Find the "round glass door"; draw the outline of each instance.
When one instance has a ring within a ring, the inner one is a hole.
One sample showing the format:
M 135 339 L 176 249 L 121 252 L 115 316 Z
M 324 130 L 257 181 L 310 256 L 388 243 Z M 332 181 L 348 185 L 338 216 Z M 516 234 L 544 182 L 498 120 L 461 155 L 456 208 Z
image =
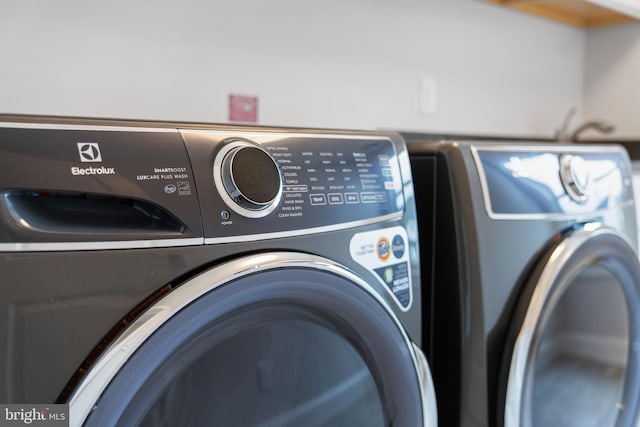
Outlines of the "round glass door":
M 624 410 L 623 397 L 628 361 L 629 337 L 628 311 L 623 290 L 617 278 L 603 267 L 592 266 L 578 275 L 560 298 L 555 309 L 550 316 L 535 356 L 535 362 L 531 375 L 531 390 L 527 390 L 529 404 L 528 409 L 533 427 L 550 426 L 615 426 L 619 413 Z
M 530 299 L 522 311 L 524 317 L 515 342 L 510 364 L 505 403 L 505 425 L 510 427 L 575 426 L 638 426 L 638 398 L 640 391 L 639 365 L 640 317 L 636 310 L 640 305 L 640 267 L 632 249 L 615 233 L 604 228 L 577 231 L 552 250 L 534 279 L 535 285 Z
M 229 426 L 435 426 L 435 402 L 425 360 L 408 338 L 394 314 L 376 293 L 350 273 L 328 266 L 323 270 L 315 256 L 312 269 L 299 261 L 277 262 L 278 268 L 257 267 L 255 262 L 246 261 L 246 274 L 237 274 L 244 266 L 240 261 L 206 272 L 176 289 L 149 309 L 137 325 L 131 327 L 102 359 L 106 365 L 97 362 L 95 376 L 90 374 L 71 401 L 71 419 L 79 425 L 197 426 L 202 425 Z M 118 350 L 124 348 L 130 353 L 119 362 L 108 362 L 120 358 Z M 83 392 L 95 395 L 95 399 L 82 400 Z
M 155 396 L 150 405 L 145 402 L 141 426 L 203 425 L 230 426 L 301 426 L 305 425 L 330 426 L 386 426 L 387 419 L 375 378 L 358 352 L 345 338 L 328 328 L 312 321 L 284 319 L 261 320 L 226 339 L 197 357 L 185 367 L 179 366 L 185 356 L 176 354 L 175 366 L 169 365 L 162 370 L 175 370 L 172 380 L 162 386 L 162 392 Z M 233 322 L 244 322 L 240 319 L 229 319 Z

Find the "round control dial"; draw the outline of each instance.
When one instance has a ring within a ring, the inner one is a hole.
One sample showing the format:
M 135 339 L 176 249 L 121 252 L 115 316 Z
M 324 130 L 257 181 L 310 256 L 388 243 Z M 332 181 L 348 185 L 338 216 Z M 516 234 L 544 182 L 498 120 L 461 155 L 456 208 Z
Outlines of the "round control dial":
M 234 140 L 227 145 L 218 153 L 214 162 L 214 181 L 222 197 L 232 210 L 246 217 L 257 218 L 266 216 L 276 208 L 282 195 L 282 182 L 279 168 L 274 159 L 260 146 L 245 140 Z
M 560 162 L 560 175 L 561 181 L 568 195 L 575 201 L 580 203 L 584 203 L 589 199 L 588 188 L 590 184 L 590 178 L 588 166 L 587 164 L 581 156 L 566 154 L 561 157 Z

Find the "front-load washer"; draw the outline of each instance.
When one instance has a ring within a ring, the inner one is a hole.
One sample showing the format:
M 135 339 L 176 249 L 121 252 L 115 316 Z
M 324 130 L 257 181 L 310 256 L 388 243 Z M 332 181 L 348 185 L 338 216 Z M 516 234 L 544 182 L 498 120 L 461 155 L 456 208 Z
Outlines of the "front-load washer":
M 425 322 L 425 343 L 434 379 L 441 424 L 449 426 L 599 426 L 636 426 L 638 422 L 640 337 L 640 269 L 636 254 L 636 222 L 629 159 L 621 147 L 507 142 L 437 141 L 416 137 L 407 141 L 414 174 L 423 259 L 422 271 L 425 312 L 433 313 Z
M 1 403 L 21 404 L 25 414 L 31 404 L 68 403 L 71 426 L 154 425 L 281 426 L 436 426 L 435 402 L 429 368 L 421 350 L 421 304 L 419 258 L 413 188 L 406 146 L 397 134 L 281 129 L 13 116 L 0 123 L 0 329 Z

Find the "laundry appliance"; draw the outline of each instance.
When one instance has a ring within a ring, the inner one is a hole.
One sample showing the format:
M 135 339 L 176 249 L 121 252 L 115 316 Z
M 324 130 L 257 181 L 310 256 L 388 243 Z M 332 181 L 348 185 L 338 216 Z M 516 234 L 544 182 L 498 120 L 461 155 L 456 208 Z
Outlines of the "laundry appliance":
M 0 125 L 0 361 L 2 375 L 0 402 L 21 404 L 68 403 L 71 426 L 142 425 L 292 426 L 436 426 L 435 399 L 428 365 L 421 349 L 421 282 L 413 189 L 407 150 L 400 136 L 381 133 L 40 117 L 4 116 Z
M 416 134 L 406 137 L 413 169 L 422 251 L 423 303 L 425 310 L 425 343 L 434 379 L 441 425 L 526 427 L 549 426 L 637 426 L 640 395 L 640 268 L 637 258 L 637 231 L 629 160 L 625 150 L 616 146 L 574 145 L 495 141 L 434 141 Z

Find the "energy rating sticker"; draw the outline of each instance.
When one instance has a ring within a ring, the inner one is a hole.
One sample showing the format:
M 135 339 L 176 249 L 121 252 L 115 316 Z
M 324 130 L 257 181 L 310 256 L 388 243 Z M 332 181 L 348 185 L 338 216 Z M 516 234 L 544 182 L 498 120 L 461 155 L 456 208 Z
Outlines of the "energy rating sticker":
M 412 298 L 411 274 L 409 261 L 408 238 L 404 227 L 399 226 L 355 234 L 350 241 L 350 254 L 353 259 L 372 273 L 390 294 L 401 310 L 406 311 L 411 307 Z

